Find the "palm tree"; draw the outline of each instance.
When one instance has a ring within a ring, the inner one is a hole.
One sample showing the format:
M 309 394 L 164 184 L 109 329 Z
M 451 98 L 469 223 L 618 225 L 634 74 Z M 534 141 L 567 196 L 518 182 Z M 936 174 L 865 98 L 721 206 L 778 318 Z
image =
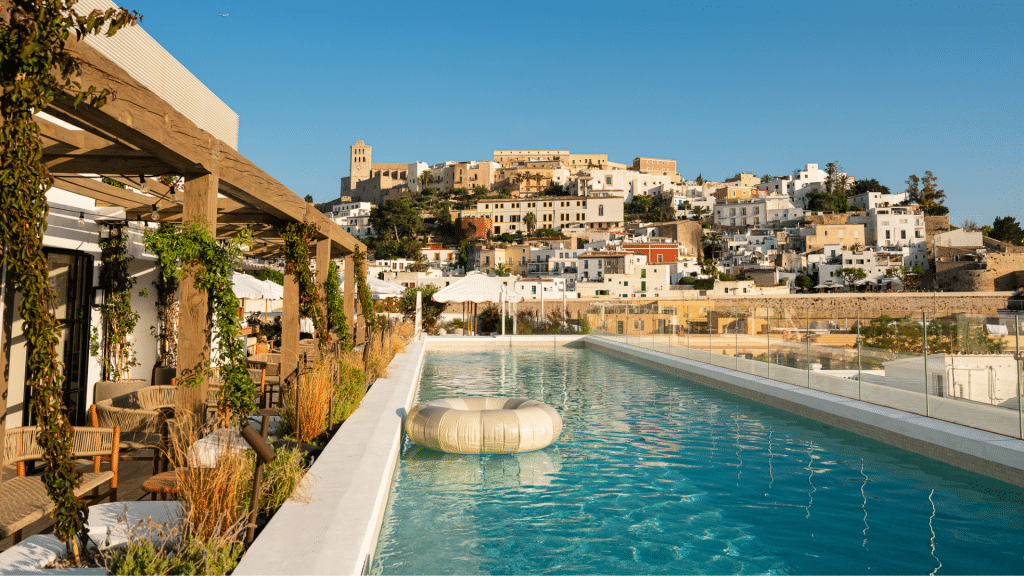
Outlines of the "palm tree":
M 537 184 L 537 190 L 539 193 L 540 189 L 540 184 L 544 177 L 542 174 L 538 173 L 533 175 L 533 179 L 536 180 Z
M 701 272 L 711 278 L 714 278 L 717 274 L 717 267 L 713 259 L 705 259 L 701 265 Z
M 719 252 L 718 256 L 721 257 L 722 238 L 721 234 L 717 232 L 712 232 L 710 235 L 706 236 L 704 241 L 706 246 L 710 246 L 712 249 L 711 255 L 715 258 L 715 249 L 717 248 Z
M 425 188 L 427 183 L 433 182 L 433 175 L 430 170 L 426 170 L 420 174 L 419 179 L 421 186 Z
M 698 206 L 693 209 L 694 214 L 697 221 L 700 222 L 705 215 L 709 214 L 710 210 L 707 208 L 702 206 Z
M 526 171 L 522 173 L 521 174 L 522 181 L 527 182 L 527 184 L 533 179 L 533 175 L 532 172 Z
M 523 221 L 527 227 L 528 233 L 532 233 L 536 227 L 537 217 L 535 213 L 529 212 L 523 217 Z
M 500 277 L 510 276 L 512 272 L 511 268 L 504 263 L 500 263 L 495 265 L 492 269 L 496 276 L 502 276 Z

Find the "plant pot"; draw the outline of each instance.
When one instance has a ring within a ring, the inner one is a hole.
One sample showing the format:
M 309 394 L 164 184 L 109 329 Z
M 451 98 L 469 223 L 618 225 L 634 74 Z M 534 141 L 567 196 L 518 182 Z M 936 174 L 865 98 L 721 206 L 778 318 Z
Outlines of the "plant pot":
M 154 369 L 152 382 L 154 386 L 172 385 L 172 379 L 176 377 L 176 368 L 161 367 L 157 365 Z
M 97 382 L 94 390 L 94 403 L 133 392 L 149 386 L 149 382 L 141 379 L 131 379 L 133 380 L 113 381 L 101 381 Z

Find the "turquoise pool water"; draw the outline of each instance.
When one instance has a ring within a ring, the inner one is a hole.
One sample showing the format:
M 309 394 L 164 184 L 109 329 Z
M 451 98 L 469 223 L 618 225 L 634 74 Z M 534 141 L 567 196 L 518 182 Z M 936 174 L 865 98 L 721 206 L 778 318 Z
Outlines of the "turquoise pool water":
M 484 353 L 427 353 L 419 400 L 458 395 L 524 396 L 543 400 L 560 410 L 566 427 L 559 441 L 542 451 L 519 455 L 467 456 L 439 454 L 408 444 L 404 447 L 372 567 L 374 574 L 698 574 L 768 573 L 781 574 L 971 574 L 1024 573 L 1024 490 L 675 377 L 588 350 L 560 348 L 543 350 L 513 349 Z

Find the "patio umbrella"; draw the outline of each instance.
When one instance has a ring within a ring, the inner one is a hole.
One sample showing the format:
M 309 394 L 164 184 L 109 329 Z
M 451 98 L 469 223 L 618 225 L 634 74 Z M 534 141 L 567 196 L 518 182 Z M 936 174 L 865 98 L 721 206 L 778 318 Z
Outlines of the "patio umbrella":
M 475 305 L 485 302 L 500 302 L 504 293 L 506 299 L 513 302 L 524 301 L 524 297 L 513 289 L 509 289 L 501 282 L 483 274 L 471 274 L 436 292 L 432 297 L 436 302 L 447 303 L 445 302 L 471 303 Z
M 370 276 L 367 280 L 367 285 L 370 289 L 372 295 L 374 299 L 387 298 L 399 296 L 404 292 L 405 287 L 397 283 L 381 280 Z M 344 295 L 344 281 L 345 277 L 343 273 L 340 277 L 340 292 Z
M 233 290 L 237 298 L 244 299 L 277 299 L 283 297 L 283 287 L 280 296 L 274 297 L 274 293 L 272 289 L 267 286 L 265 282 L 251 276 L 243 274 L 234 274 L 232 278 Z

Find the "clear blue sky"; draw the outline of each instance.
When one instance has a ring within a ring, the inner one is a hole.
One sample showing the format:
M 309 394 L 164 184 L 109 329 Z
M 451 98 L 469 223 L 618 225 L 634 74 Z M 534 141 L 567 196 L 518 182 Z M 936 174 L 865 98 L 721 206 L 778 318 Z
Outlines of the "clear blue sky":
M 239 151 L 294 191 L 324 201 L 339 196 L 339 178 L 348 175 L 348 147 L 360 138 L 373 146 L 375 162 L 488 160 L 494 149 L 564 148 L 579 153 L 607 153 L 612 161 L 630 163 L 635 156 L 671 157 L 684 177 L 721 180 L 739 172 L 785 174 L 806 164 L 838 160 L 852 176 L 876 179 L 900 192 L 908 175 L 934 171 L 955 225 L 970 217 L 983 225 L 1004 214 L 1024 220 L 1022 81 L 1024 66 L 1024 6 L 885 2 L 797 2 L 739 5 L 591 2 L 265 2 L 257 0 L 119 0 L 144 15 L 142 26 L 240 116 Z

